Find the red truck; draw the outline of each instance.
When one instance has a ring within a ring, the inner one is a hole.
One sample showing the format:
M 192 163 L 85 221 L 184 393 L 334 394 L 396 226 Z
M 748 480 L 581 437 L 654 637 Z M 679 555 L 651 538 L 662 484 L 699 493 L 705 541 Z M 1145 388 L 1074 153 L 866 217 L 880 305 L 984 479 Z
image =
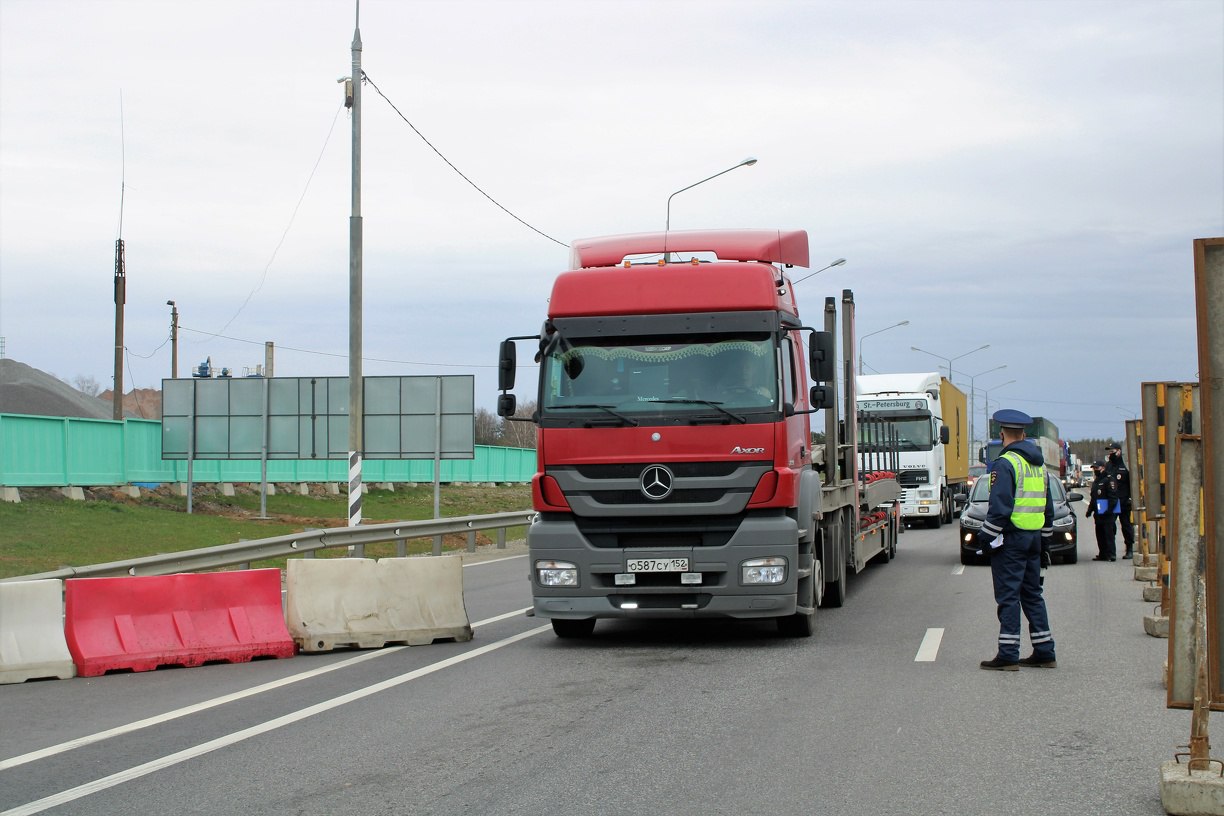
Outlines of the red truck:
M 541 334 L 508 338 L 500 344 L 498 413 L 510 422 L 516 412 L 517 343 L 531 341 L 539 372 L 533 421 L 538 425 L 537 470 L 531 486 L 536 517 L 527 534 L 534 615 L 550 619 L 558 637 L 587 637 L 599 618 L 771 618 L 786 635 L 810 636 L 816 605 L 841 606 L 848 576 L 873 558 L 892 559 L 899 531 L 894 453 L 888 452 L 889 429 L 873 420 L 860 429 L 854 402 L 854 364 L 837 356 L 837 303 L 827 297 L 821 328 L 803 325 L 787 270 L 810 264 L 805 231 L 733 230 L 624 235 L 575 241 L 571 268 L 555 280 Z M 853 294 L 842 294 L 842 349 L 854 351 Z M 815 453 L 810 416 L 824 413 L 824 439 Z M 840 408 L 836 380 L 839 369 L 847 376 Z M 869 441 L 859 453 L 860 431 Z

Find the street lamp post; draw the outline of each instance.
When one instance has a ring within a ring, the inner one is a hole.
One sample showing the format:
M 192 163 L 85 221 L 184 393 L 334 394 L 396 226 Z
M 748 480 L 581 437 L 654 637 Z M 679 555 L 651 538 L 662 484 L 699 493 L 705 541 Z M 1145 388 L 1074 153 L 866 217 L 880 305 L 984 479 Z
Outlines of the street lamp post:
M 747 166 L 751 166 L 757 164 L 757 159 L 750 157 L 727 169 L 673 192 L 667 199 L 667 206 L 665 222 L 665 232 L 670 231 L 670 209 L 671 199 L 676 195 L 681 193 L 740 167 Z
M 947 380 L 952 381 L 953 377 L 952 362 L 982 350 L 989 348 L 991 344 L 985 344 L 979 347 L 951 358 L 933 353 L 911 345 L 911 350 L 920 352 L 943 360 L 947 362 L 949 371 Z
M 833 261 L 824 267 L 808 274 L 802 278 L 792 281 L 792 287 L 803 281 L 816 275 L 830 268 L 843 265 L 847 262 L 845 258 L 840 258 Z
M 1000 389 L 1010 384 L 1014 384 L 1017 380 L 1013 379 L 988 389 L 984 389 L 985 398 L 984 399 L 986 416 L 989 416 L 989 394 L 991 391 Z
M 976 445 L 975 427 L 976 409 L 975 397 L 976 395 L 975 386 L 975 380 L 977 376 L 981 376 L 996 371 L 1007 368 L 1007 364 L 1003 364 L 969 377 L 971 393 L 971 405 L 969 422 L 970 438 Z
M 910 321 L 905 320 L 878 330 L 862 335 L 859 340 L 858 356 L 859 360 L 858 372 L 860 376 L 864 373 L 863 367 L 862 346 L 863 340 L 870 336 L 884 332 L 894 328 L 908 325 Z

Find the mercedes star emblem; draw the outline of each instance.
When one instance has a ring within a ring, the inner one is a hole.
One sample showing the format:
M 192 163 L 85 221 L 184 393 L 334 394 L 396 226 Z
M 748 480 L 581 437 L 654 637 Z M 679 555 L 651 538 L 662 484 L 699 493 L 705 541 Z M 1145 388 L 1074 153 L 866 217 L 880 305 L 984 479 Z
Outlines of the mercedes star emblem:
M 640 490 L 647 498 L 656 501 L 664 499 L 672 493 L 674 477 L 672 472 L 667 467 L 660 465 L 651 465 L 643 471 L 640 480 Z

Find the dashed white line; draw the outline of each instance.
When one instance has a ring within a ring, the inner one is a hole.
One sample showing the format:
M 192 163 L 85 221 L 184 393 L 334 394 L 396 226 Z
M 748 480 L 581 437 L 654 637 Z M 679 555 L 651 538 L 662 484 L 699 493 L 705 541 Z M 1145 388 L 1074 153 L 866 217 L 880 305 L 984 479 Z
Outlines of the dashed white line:
M 917 653 L 914 659 L 915 662 L 932 662 L 936 660 L 939 647 L 945 630 L 942 628 L 929 628 L 926 633 L 920 645 Z
M 965 570 L 965 566 L 962 564 L 955 566 L 952 572 L 952 575 L 959 575 L 963 574 Z

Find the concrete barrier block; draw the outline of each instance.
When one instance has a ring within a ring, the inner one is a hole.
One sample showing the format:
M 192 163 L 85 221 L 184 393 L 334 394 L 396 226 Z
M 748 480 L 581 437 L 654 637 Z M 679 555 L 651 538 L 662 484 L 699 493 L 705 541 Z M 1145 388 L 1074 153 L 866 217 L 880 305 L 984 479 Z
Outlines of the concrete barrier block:
M 1146 633 L 1151 636 L 1159 638 L 1168 638 L 1170 625 L 1168 616 L 1149 615 L 1144 617 L 1144 628 Z
M 235 488 L 233 483 L 224 482 L 219 484 L 219 492 L 224 496 L 231 497 L 235 495 Z
M 1161 764 L 1161 802 L 1166 813 L 1178 816 L 1221 816 L 1224 812 L 1224 778 L 1220 778 L 1219 765 L 1213 764 L 1211 768 L 1190 770 L 1188 764 L 1170 760 Z
M 15 487 L 0 487 L 0 501 L 3 501 L 13 503 L 20 503 L 21 499 L 19 489 Z
M 0 684 L 20 683 L 30 679 L 71 678 L 77 673 L 65 639 L 63 620 L 63 582 L 55 579 L 0 583 Z
M 1161 586 L 1146 586 L 1142 588 L 1142 597 L 1143 601 L 1151 603 L 1158 603 L 1161 599 Z
M 438 639 L 471 640 L 472 634 L 462 596 L 462 565 L 459 558 L 444 558 L 342 559 L 290 559 L 286 566 L 286 617 L 290 633 L 302 652 L 321 652 L 341 648 L 376 648 L 395 643 L 425 645 Z
M 301 482 L 297 484 L 296 490 L 298 494 L 304 496 L 309 495 L 309 484 L 305 482 Z
M 1152 582 L 1158 580 L 1158 567 L 1153 566 L 1151 567 L 1134 567 L 1134 580 L 1142 582 Z
M 130 498 L 137 499 L 141 498 L 141 490 L 137 485 L 131 484 L 127 484 L 120 487 L 119 489 L 122 494 Z
M 173 491 L 176 496 L 185 497 L 188 495 L 187 483 L 183 482 L 179 482 L 173 484 Z
M 59 489 L 62 494 L 68 499 L 76 501 L 84 501 L 84 496 L 83 489 L 79 486 L 66 486 Z
M 272 496 L 277 495 L 277 489 L 275 483 L 268 483 L 266 487 L 266 496 Z

